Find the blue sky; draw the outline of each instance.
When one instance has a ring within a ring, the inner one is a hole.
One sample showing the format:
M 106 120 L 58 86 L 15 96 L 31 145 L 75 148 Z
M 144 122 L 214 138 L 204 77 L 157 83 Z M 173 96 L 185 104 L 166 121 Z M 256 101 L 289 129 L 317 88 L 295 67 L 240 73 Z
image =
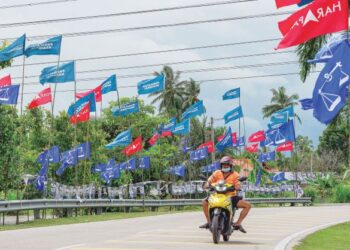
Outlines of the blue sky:
M 148 30 L 133 31 L 81 37 L 63 38 L 61 60 L 70 59 L 169 49 L 275 38 L 281 37 L 277 28 L 277 21 L 284 19 L 286 15 L 249 19 L 225 22 Z M 1 28 L 1 38 L 17 37 L 25 33 L 29 36 L 119 28 L 143 26 L 209 19 L 213 19 L 297 10 L 295 6 L 279 10 L 275 9 L 274 0 L 261 0 L 249 2 L 202 8 L 108 18 L 64 23 L 57 23 L 7 28 Z M 236 100 L 222 102 L 222 94 L 230 88 L 241 87 L 241 102 L 245 116 L 246 135 L 261 129 L 266 129 L 267 119 L 262 119 L 261 108 L 270 102 L 271 94 L 270 89 L 285 86 L 288 94 L 297 93 L 302 98 L 310 97 L 317 75 L 313 73 L 304 84 L 295 76 L 256 78 L 209 82 L 202 84 L 200 97 L 207 108 L 207 115 L 219 118 L 239 104 Z M 158 0 L 141 1 L 133 0 L 102 0 L 98 1 L 88 0 L 79 0 L 72 2 L 49 5 L 1 10 L 2 24 L 7 23 L 122 12 L 185 5 L 215 2 L 219 1 L 187 0 L 174 0 L 170 1 Z M 219 57 L 273 52 L 278 41 L 255 44 L 139 56 L 77 62 L 77 71 L 81 71 L 137 65 L 212 58 Z M 250 68 L 220 71 L 207 71 L 182 74 L 182 79 L 192 78 L 198 80 L 233 78 L 248 76 L 298 72 L 298 63 L 268 67 Z M 296 61 L 295 52 L 276 55 L 241 58 L 222 61 L 215 61 L 177 65 L 171 66 L 176 70 L 185 70 L 235 66 Z M 296 124 L 296 134 L 308 135 L 316 145 L 325 126 L 314 119 L 311 111 L 303 111 L 297 106 L 296 111 L 302 119 L 302 124 Z M 149 68 L 77 74 L 77 78 L 100 77 L 107 77 L 112 74 L 121 75 L 150 73 L 161 70 L 159 66 Z M 127 85 L 135 85 L 146 77 L 118 79 L 121 96 L 136 96 L 136 88 L 121 88 Z M 66 110 L 73 99 L 73 92 L 57 93 L 56 111 Z M 57 61 L 57 56 L 45 56 L 41 57 L 30 57 L 26 63 Z M 10 73 L 15 77 L 21 77 L 22 67 L 1 70 L 0 76 Z M 25 67 L 25 76 L 39 75 L 43 66 Z M 97 86 L 100 82 L 77 82 L 78 89 L 88 89 Z M 39 84 L 26 85 L 24 92 L 37 92 L 45 88 Z M 111 101 L 116 99 L 116 93 L 110 93 L 104 97 L 104 108 Z M 58 90 L 73 90 L 73 83 L 58 86 Z M 29 102 L 36 94 L 25 94 L 24 105 Z M 25 78 L 26 82 L 38 82 L 38 78 Z M 230 124 L 233 130 L 237 130 L 239 124 L 234 122 Z M 22 64 L 22 58 L 15 58 L 14 64 Z M 2 1 L 2 6 L 13 4 L 13 1 Z M 151 100 L 145 96 L 141 96 L 148 104 Z M 28 1 L 16 1 L 16 4 L 34 2 Z M 224 125 L 219 120 L 215 125 Z M 287 49 L 292 52 L 295 48 Z M 50 105 L 44 106 L 49 109 Z

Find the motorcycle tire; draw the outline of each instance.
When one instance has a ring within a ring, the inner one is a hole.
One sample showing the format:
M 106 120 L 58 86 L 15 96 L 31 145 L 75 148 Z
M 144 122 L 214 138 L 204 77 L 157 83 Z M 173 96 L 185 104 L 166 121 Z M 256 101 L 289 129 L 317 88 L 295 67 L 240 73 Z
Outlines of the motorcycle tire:
M 220 222 L 221 222 L 220 217 L 220 215 L 216 215 L 213 217 L 212 224 L 212 229 L 211 227 L 212 231 L 213 241 L 215 244 L 218 244 L 220 240 L 221 231 L 221 227 Z
M 225 242 L 229 241 L 230 236 L 229 235 L 225 235 L 224 234 L 223 239 Z

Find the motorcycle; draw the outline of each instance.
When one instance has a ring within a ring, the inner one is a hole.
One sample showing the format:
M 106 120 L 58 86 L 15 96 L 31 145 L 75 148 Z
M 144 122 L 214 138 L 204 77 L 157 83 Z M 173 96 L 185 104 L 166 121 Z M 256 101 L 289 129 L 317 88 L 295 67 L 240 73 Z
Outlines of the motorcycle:
M 210 231 L 211 231 L 214 243 L 217 244 L 219 243 L 222 234 L 224 241 L 228 241 L 230 237 L 234 230 L 231 222 L 234 217 L 236 211 L 235 207 L 232 211 L 231 197 L 226 195 L 227 193 L 240 190 L 235 190 L 234 186 L 226 183 L 223 179 L 217 183 L 209 188 L 210 195 L 208 199 L 209 207 L 209 215 L 211 223 Z M 244 177 L 240 177 L 239 181 L 244 181 L 248 178 Z

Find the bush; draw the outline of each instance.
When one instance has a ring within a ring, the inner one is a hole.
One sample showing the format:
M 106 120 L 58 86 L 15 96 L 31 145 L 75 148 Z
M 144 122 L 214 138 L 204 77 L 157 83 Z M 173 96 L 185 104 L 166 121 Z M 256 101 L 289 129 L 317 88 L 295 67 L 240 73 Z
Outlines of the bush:
M 344 203 L 350 202 L 350 186 L 348 185 L 341 184 L 337 186 L 334 191 L 334 200 L 335 202 Z
M 315 187 L 309 186 L 305 188 L 304 191 L 304 195 L 302 196 L 307 197 L 311 197 L 311 201 L 314 202 L 317 196 L 318 191 L 317 190 Z

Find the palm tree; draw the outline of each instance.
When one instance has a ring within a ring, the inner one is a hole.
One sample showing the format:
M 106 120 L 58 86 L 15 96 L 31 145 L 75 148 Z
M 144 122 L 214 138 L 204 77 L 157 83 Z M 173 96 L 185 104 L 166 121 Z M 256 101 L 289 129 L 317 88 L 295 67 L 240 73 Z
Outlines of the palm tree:
M 185 91 L 184 86 L 187 81 L 180 81 L 180 71 L 174 72 L 170 66 L 164 66 L 161 72 L 157 72 L 153 73 L 158 76 L 162 74 L 166 76 L 165 86 L 165 90 L 161 91 L 150 94 L 149 96 L 155 96 L 154 101 L 153 99 L 152 104 L 159 102 L 159 112 L 164 112 L 171 116 L 175 116 L 179 119 L 181 117 L 182 109 L 182 104 L 184 100 L 184 93 Z
M 185 99 L 182 105 L 183 110 L 185 110 L 189 107 L 195 103 L 199 101 L 198 96 L 200 92 L 200 85 L 196 83 L 196 81 L 191 78 L 190 79 L 186 84 L 185 87 L 184 96 L 185 94 Z
M 276 90 L 277 89 L 271 89 L 273 95 L 271 99 L 271 104 L 264 106 L 262 110 L 263 114 L 263 118 L 266 118 L 270 116 L 277 111 L 287 107 L 290 106 L 294 106 L 299 105 L 297 101 L 299 98 L 298 94 L 294 94 L 290 96 L 287 95 L 285 87 L 281 86 Z M 296 113 L 295 116 L 298 120 L 300 124 L 301 123 L 301 119 L 300 118 Z

